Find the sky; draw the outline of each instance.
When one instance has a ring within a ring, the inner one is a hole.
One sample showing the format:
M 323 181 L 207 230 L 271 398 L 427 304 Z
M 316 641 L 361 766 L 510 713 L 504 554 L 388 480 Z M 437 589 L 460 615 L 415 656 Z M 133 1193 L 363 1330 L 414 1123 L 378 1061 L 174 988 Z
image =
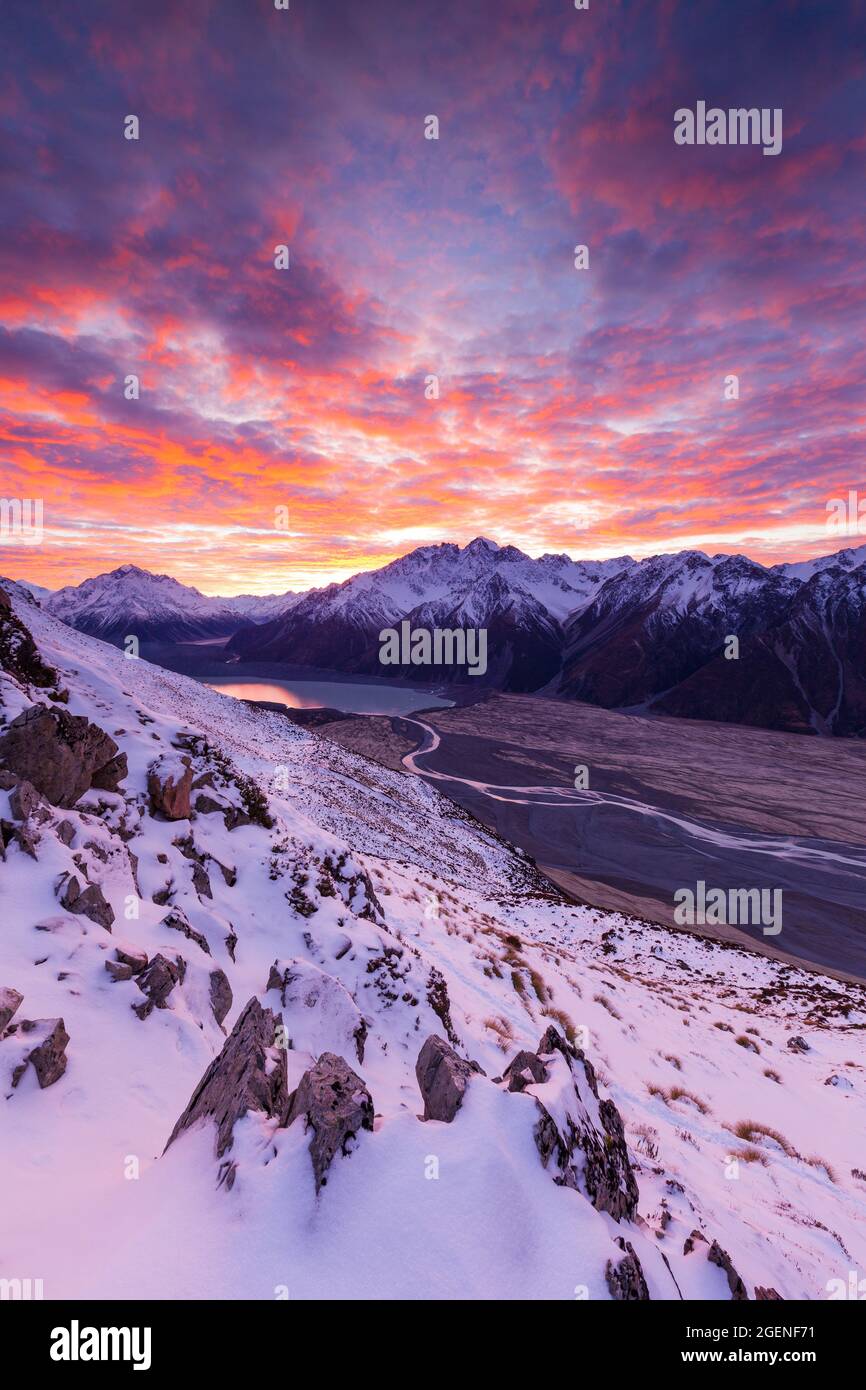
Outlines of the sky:
M 742 551 L 765 563 L 802 558 L 866 541 L 828 531 L 828 503 L 853 491 L 866 502 L 866 264 L 866 6 L 857 0 L 591 0 L 584 11 L 565 0 L 292 0 L 287 11 L 266 0 L 2 0 L 0 27 L 5 72 L 0 94 L 0 497 L 43 501 L 41 543 L 0 533 L 0 572 L 55 587 L 132 562 L 214 593 L 279 592 L 342 579 L 426 543 L 488 537 L 526 550 L 594 557 L 679 550 Z M 782 109 L 783 148 L 773 157 L 756 145 L 677 145 L 674 111 L 697 105 Z M 124 138 L 127 116 L 139 117 L 138 140 Z M 588 247 L 588 268 L 575 268 L 575 246 Z M 275 247 L 288 247 L 288 269 L 275 266 Z M 139 399 L 127 399 L 129 376 L 139 377 Z

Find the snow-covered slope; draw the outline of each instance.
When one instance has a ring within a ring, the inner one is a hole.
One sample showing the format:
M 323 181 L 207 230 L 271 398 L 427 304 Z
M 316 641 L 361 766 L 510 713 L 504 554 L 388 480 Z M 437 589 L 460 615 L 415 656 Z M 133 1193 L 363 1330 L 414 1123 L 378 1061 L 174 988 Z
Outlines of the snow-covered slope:
M 546 555 L 534 560 L 512 546 L 502 547 L 480 536 L 462 549 L 453 543 L 422 547 L 380 569 L 301 596 L 284 615 L 252 632 L 239 632 L 229 645 L 242 659 L 284 660 L 352 671 L 381 672 L 379 632 L 408 618 L 413 628 L 469 626 L 488 630 L 488 649 L 495 649 L 485 682 L 509 689 L 532 690 L 546 683 L 559 669 L 563 620 L 587 604 L 603 580 L 633 563 L 628 559 L 580 562 L 563 555 Z M 438 668 L 436 679 L 466 679 L 465 669 Z
M 290 604 L 294 596 L 240 596 L 228 599 L 210 598 L 166 575 L 155 575 L 134 565 L 126 565 L 85 581 L 81 585 L 61 588 L 44 599 L 44 607 L 56 617 L 81 631 L 121 644 L 129 634 L 144 640 L 168 642 L 232 634 L 240 627 L 271 618 Z
M 734 1289 L 775 1288 L 784 1298 L 826 1298 L 829 1281 L 866 1265 L 864 991 L 741 950 L 565 903 L 512 851 L 418 779 L 382 769 L 289 724 L 66 628 L 44 611 L 14 600 L 52 672 L 32 661 L 0 676 L 0 815 L 6 853 L 0 864 L 0 987 L 24 996 L 0 1042 L 0 1278 L 44 1277 L 45 1297 L 263 1298 L 609 1298 L 614 1294 L 727 1300 Z M 80 715 L 107 733 L 118 749 L 81 736 L 98 784 L 69 806 L 35 804 L 6 772 L 14 719 L 41 704 L 40 727 Z M 471 1058 L 487 1075 L 463 1069 L 463 1102 L 450 1119 L 426 1119 L 415 1065 L 430 1035 L 440 1035 L 450 1069 Z M 352 1072 L 340 1094 L 340 1124 L 355 1115 L 355 1136 L 335 1146 L 323 1186 L 315 1186 L 326 1123 L 305 1098 L 331 1054 Z M 34 1060 L 11 1082 L 33 1044 L 60 1017 L 68 1035 L 66 1071 L 41 1090 Z

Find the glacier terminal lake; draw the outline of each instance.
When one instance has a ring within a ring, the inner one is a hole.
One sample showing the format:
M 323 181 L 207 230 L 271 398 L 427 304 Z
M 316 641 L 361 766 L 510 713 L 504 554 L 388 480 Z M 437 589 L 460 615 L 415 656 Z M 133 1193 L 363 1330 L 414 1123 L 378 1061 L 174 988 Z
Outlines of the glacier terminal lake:
M 420 709 L 451 707 L 453 702 L 426 691 L 402 686 L 345 681 L 301 680 L 254 680 L 210 679 L 204 682 L 214 690 L 241 700 L 263 701 L 283 704 L 292 709 L 332 708 L 347 713 L 394 715 L 408 714 Z

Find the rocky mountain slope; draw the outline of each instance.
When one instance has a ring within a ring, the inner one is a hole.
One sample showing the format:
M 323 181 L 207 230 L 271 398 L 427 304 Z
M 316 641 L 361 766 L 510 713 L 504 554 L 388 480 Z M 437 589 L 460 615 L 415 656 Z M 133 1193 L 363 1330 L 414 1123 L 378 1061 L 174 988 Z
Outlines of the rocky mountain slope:
M 418 779 L 373 765 L 267 711 L 255 710 L 74 631 L 18 597 L 0 603 L 0 1080 L 4 1101 L 0 1116 L 0 1278 L 43 1278 L 45 1297 L 724 1299 L 822 1297 L 866 1262 L 864 991 L 727 946 L 566 903 L 523 858 Z
M 174 642 L 229 635 L 241 628 L 270 618 L 275 611 L 283 611 L 292 601 L 294 595 L 242 596 L 230 598 L 210 598 L 166 575 L 155 575 L 134 565 L 124 565 L 113 571 L 87 580 L 76 586 L 66 586 L 41 598 L 42 605 L 56 617 L 82 631 L 122 646 L 129 634 L 143 641 Z
M 534 560 L 512 546 L 503 547 L 479 537 L 464 548 L 451 544 L 421 547 L 380 570 L 358 575 L 344 583 L 303 595 L 287 613 L 261 626 L 255 635 L 239 631 L 228 646 L 240 659 L 283 660 L 381 675 L 379 632 L 408 619 L 413 628 L 487 628 L 489 663 L 481 683 L 516 690 L 535 690 L 559 672 L 563 619 L 587 601 L 606 576 L 617 573 L 627 560 L 576 562 L 564 555 L 546 555 Z M 436 680 L 466 680 L 466 668 L 436 667 Z M 418 667 L 391 668 L 392 674 L 419 675 Z

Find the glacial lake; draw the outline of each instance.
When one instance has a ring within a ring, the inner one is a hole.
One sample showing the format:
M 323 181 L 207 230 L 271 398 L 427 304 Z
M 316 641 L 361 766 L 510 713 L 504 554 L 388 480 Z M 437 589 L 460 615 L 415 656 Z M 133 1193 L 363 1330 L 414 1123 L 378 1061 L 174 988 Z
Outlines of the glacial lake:
M 418 709 L 451 706 L 453 702 L 424 691 L 405 687 L 323 680 L 249 680 L 212 679 L 203 682 L 218 692 L 240 699 L 281 703 L 292 709 L 334 708 L 342 712 L 391 715 L 409 714 Z

